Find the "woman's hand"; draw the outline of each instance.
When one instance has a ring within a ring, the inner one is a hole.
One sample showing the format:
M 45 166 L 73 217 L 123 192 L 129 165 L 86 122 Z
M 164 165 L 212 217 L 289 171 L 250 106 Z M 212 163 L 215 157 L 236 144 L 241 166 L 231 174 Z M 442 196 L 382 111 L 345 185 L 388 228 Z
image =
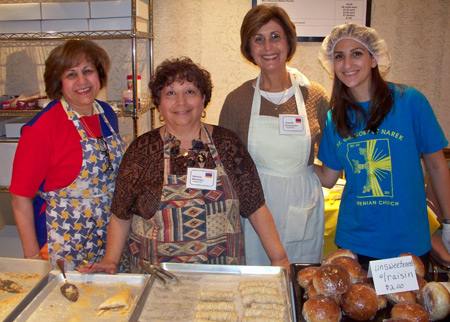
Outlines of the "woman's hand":
M 287 269 L 288 273 L 290 273 L 290 263 L 287 257 L 285 257 L 285 258 L 277 260 L 275 260 L 271 261 L 271 266 L 279 266 L 283 267 Z
M 101 262 L 97 263 L 89 263 L 83 266 L 80 266 L 76 268 L 77 271 L 81 273 L 96 273 L 103 272 L 109 274 L 113 274 L 111 275 L 118 273 L 118 268 L 116 264 L 114 262 L 106 260 L 102 260 Z

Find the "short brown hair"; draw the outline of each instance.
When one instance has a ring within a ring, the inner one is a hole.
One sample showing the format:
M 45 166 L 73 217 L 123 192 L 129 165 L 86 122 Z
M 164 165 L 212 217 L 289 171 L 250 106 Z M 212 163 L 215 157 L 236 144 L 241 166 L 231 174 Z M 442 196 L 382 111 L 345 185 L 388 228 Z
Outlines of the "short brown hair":
M 64 72 L 73 67 L 78 65 L 84 58 L 95 66 L 99 77 L 101 88 L 105 87 L 107 83 L 107 74 L 109 71 L 111 64 L 110 59 L 105 50 L 92 41 L 86 40 L 68 40 L 63 44 L 53 49 L 45 62 L 44 82 L 45 82 L 46 93 L 50 99 L 61 99 L 62 95 L 62 83 L 61 79 Z
M 270 21 L 273 20 L 281 25 L 285 33 L 288 45 L 288 50 L 287 61 L 289 61 L 293 56 L 296 50 L 297 42 L 296 27 L 289 17 L 285 10 L 278 6 L 274 5 L 258 5 L 249 10 L 242 23 L 240 32 L 241 40 L 241 44 L 240 48 L 242 53 L 246 59 L 256 65 L 256 64 L 251 54 L 250 38 L 256 34 L 259 29 Z
M 172 60 L 168 59 L 162 62 L 156 69 L 155 75 L 150 82 L 149 85 L 151 92 L 153 102 L 158 109 L 161 101 L 161 92 L 164 87 L 170 85 L 176 81 L 184 81 L 193 82 L 196 87 L 200 90 L 201 94 L 205 96 L 204 107 L 206 107 L 210 101 L 213 87 L 210 74 L 207 70 L 196 64 L 188 57 L 179 57 Z

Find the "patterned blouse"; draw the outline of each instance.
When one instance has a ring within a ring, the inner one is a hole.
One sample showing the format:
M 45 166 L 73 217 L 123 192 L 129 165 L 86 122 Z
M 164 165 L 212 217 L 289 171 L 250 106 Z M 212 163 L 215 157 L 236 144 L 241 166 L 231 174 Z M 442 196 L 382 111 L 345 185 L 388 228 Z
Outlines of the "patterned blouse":
M 111 210 L 118 218 L 126 220 L 131 218 L 135 214 L 146 219 L 152 218 L 159 206 L 162 192 L 164 169 L 164 159 L 163 155 L 164 143 L 159 134 L 159 129 L 155 129 L 144 134 L 134 140 L 129 146 L 121 163 L 113 197 Z M 247 218 L 265 204 L 263 191 L 255 165 L 242 141 L 233 132 L 218 126 L 213 126 L 212 138 L 226 172 L 239 199 L 241 216 Z M 171 174 L 187 174 L 186 166 L 175 166 L 171 159 Z M 215 164 L 209 152 L 204 168 L 215 168 Z

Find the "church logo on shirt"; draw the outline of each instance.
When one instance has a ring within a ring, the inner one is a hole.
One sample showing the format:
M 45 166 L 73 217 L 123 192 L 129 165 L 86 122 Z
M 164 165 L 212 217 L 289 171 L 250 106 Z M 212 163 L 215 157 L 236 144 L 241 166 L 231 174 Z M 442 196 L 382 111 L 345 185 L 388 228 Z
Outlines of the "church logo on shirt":
M 347 158 L 355 175 L 357 188 L 357 198 L 378 197 L 393 197 L 393 188 L 392 171 L 390 147 L 388 139 L 376 139 L 350 143 L 347 146 Z

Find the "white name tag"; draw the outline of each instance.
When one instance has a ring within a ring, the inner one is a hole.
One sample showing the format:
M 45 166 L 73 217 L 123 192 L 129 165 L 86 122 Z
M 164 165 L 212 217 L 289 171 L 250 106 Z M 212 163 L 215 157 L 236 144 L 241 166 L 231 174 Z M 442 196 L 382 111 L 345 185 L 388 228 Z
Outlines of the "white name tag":
M 382 260 L 371 261 L 369 264 L 369 268 L 368 277 L 372 277 L 377 295 L 380 295 L 401 292 L 417 290 L 419 289 L 413 261 L 411 256 L 400 257 Z
M 186 187 L 189 188 L 207 190 L 216 190 L 217 170 L 215 169 L 190 168 L 188 169 L 187 176 L 187 180 Z
M 279 117 L 279 124 L 280 134 L 289 135 L 302 135 L 302 136 L 306 135 L 306 133 L 304 123 L 304 119 L 301 115 L 280 114 Z

